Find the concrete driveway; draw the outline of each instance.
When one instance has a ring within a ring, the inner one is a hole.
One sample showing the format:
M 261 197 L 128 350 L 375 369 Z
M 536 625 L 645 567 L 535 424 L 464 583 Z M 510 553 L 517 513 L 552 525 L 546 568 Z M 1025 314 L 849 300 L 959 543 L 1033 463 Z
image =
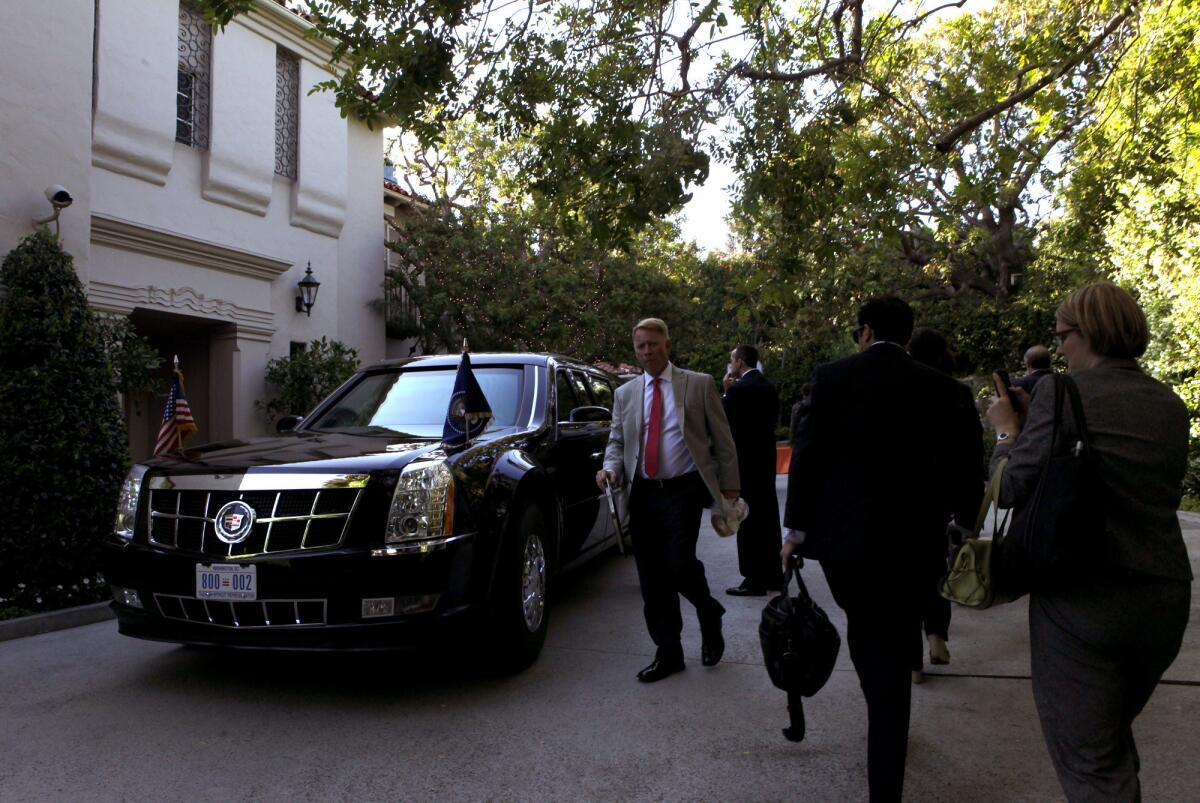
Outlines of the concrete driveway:
M 698 630 L 690 616 L 685 635 L 688 671 L 650 686 L 633 679 L 654 653 L 644 628 L 633 561 L 611 555 L 576 573 L 553 606 L 550 639 L 537 665 L 516 677 L 496 679 L 444 660 L 380 655 L 258 654 L 214 653 L 122 638 L 112 621 L 0 643 L 0 801 L 137 800 L 800 800 L 865 800 L 865 707 L 845 649 L 828 687 L 806 703 L 809 736 L 799 745 L 783 740 L 784 696 L 769 684 L 758 653 L 757 622 L 764 599 L 725 598 L 727 654 L 716 668 L 700 667 Z M 1024 602 L 988 611 L 956 610 L 951 633 L 952 662 L 914 690 L 906 798 L 916 801 L 1049 801 L 1063 798 L 1043 748 L 1030 691 Z M 1142 760 L 1146 800 L 1195 800 L 1200 794 L 1200 611 L 1194 611 L 1182 653 L 1135 727 Z M 734 540 L 717 538 L 706 526 L 700 549 L 715 592 L 738 582 Z M 844 632 L 844 620 L 830 599 L 817 565 L 804 569 L 809 588 Z M 1200 553 L 1200 516 L 1184 521 L 1194 566 Z

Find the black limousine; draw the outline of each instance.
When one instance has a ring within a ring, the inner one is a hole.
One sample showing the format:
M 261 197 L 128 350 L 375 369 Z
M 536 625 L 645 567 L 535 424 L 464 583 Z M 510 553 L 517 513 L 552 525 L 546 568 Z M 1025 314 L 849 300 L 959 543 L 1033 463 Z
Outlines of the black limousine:
M 615 377 L 579 361 L 549 354 L 472 354 L 475 375 L 495 416 L 483 432 L 462 450 L 447 451 L 440 440 L 460 356 L 444 355 L 389 361 L 360 370 L 303 420 L 288 420 L 279 438 L 210 444 L 135 465 L 123 484 L 114 534 L 104 542 L 104 573 L 111 586 L 120 632 L 133 637 L 198 645 L 296 649 L 385 649 L 418 645 L 461 628 L 504 668 L 521 668 L 537 658 L 548 630 L 547 590 L 561 571 L 614 545 L 617 535 L 607 502 L 594 485 L 608 437 Z

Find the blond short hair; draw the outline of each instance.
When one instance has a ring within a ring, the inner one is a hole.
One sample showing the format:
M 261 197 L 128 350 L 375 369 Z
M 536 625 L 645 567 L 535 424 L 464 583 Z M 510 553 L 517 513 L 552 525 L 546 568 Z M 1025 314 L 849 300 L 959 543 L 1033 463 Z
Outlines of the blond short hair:
M 659 332 L 669 341 L 669 331 L 666 322 L 658 318 L 646 318 L 641 320 L 633 327 L 632 334 L 641 329 Z
M 1143 311 L 1128 291 L 1111 282 L 1103 281 L 1086 285 L 1074 291 L 1058 307 L 1056 315 L 1063 323 L 1078 330 L 1095 353 L 1101 356 L 1132 358 L 1140 357 L 1146 350 L 1149 338 L 1148 325 Z

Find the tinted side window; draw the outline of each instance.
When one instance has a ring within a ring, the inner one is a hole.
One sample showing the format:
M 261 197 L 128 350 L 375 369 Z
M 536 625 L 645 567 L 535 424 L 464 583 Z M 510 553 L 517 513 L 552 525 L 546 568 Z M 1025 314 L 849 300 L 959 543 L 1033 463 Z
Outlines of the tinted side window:
M 593 375 L 588 375 L 595 405 L 603 406 L 611 412 L 613 405 L 613 396 L 614 392 L 612 387 L 607 380 L 601 377 Z
M 593 404 L 585 379 L 578 371 L 571 371 L 571 381 L 578 401 L 580 406 L 589 406 Z
M 557 404 L 557 421 L 568 421 L 571 411 L 580 404 L 576 398 L 569 375 L 564 371 L 559 370 L 556 374 Z M 582 404 L 588 404 L 586 396 Z

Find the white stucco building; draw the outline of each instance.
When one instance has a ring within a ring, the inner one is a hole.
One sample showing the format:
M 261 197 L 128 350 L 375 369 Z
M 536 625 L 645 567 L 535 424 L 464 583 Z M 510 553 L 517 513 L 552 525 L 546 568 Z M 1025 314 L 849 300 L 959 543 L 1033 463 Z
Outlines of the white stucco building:
M 382 312 L 370 302 L 380 298 L 385 260 L 384 233 L 383 147 L 381 131 L 340 115 L 330 92 L 308 93 L 313 84 L 330 77 L 328 45 L 304 35 L 310 24 L 271 0 L 258 0 L 254 9 L 215 35 L 189 7 L 172 0 L 10 0 L 0 40 L 0 255 L 34 230 L 33 219 L 52 212 L 43 190 L 62 184 L 75 200 L 60 216 L 61 235 L 95 308 L 127 315 L 165 358 L 178 353 L 199 427 L 196 441 L 267 434 L 268 424 L 254 403 L 267 395 L 263 376 L 267 361 L 321 335 L 355 347 L 364 363 L 383 358 L 388 350 Z M 151 452 L 170 376 L 165 362 L 161 394 L 128 401 L 131 449 L 135 460 Z M 321 287 L 310 315 L 296 309 L 297 284 L 309 264 Z

